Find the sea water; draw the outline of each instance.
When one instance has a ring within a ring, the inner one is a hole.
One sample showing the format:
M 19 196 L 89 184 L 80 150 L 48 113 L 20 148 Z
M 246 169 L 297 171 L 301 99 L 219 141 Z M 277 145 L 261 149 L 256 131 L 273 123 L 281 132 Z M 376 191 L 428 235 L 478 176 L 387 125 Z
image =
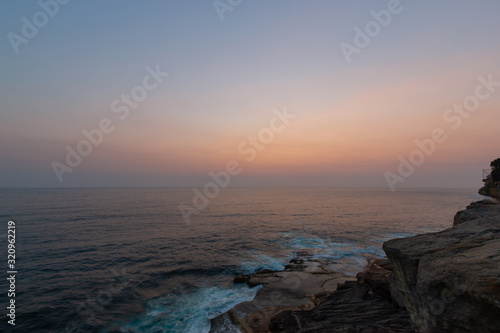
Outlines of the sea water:
M 386 189 L 316 189 L 306 188 L 284 189 L 249 188 L 245 189 L 226 189 L 187 224 L 182 217 L 178 205 L 191 203 L 194 193 L 189 189 L 30 189 L 0 190 L 2 206 L 0 211 L 2 248 L 6 249 L 7 221 L 16 221 L 16 264 L 18 271 L 16 285 L 16 332 L 209 332 L 211 319 L 228 310 L 238 303 L 252 299 L 259 289 L 231 283 L 235 275 L 251 273 L 263 268 L 279 270 L 300 250 L 315 250 L 319 258 L 329 259 L 334 269 L 353 276 L 365 266 L 367 259 L 384 256 L 381 246 L 388 239 L 438 231 L 451 226 L 454 214 L 471 202 L 482 198 L 472 190 L 404 190 L 393 193 Z M 8 331 L 7 322 L 2 320 L 0 331 Z M 8 290 L 6 282 L 3 278 L 0 283 L 1 290 Z

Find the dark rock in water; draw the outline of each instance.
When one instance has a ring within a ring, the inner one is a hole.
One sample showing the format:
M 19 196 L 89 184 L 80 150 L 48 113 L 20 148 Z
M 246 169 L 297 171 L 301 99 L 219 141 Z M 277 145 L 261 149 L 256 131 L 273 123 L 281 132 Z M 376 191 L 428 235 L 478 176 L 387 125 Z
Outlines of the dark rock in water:
M 285 266 L 285 270 L 291 271 L 291 270 L 295 271 L 299 271 L 303 270 L 308 267 L 307 266 L 302 264 L 290 264 Z
M 247 276 L 243 275 L 239 275 L 235 277 L 233 281 L 234 283 L 239 284 L 246 283 L 247 281 Z
M 455 227 L 436 233 L 420 235 L 414 237 L 387 241 L 383 247 L 389 259 L 394 265 L 394 281 L 401 298 L 418 328 L 422 332 L 500 332 L 500 206 L 482 202 L 473 204 L 465 211 L 459 212 L 455 218 Z

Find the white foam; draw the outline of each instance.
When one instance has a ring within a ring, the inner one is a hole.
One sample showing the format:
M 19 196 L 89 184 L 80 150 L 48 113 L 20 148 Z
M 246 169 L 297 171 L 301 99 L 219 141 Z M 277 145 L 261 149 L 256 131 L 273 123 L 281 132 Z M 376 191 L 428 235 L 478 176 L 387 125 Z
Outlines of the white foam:
M 260 252 L 256 251 L 252 251 L 251 255 L 245 260 L 241 263 L 243 272 L 247 274 L 255 273 L 257 271 L 261 269 L 267 269 L 279 271 L 284 269 L 287 262 L 286 258 L 276 258 L 272 257 Z
M 131 323 L 122 328 L 122 332 L 150 332 L 173 333 L 205 333 L 210 331 L 210 320 L 229 310 L 237 304 L 243 302 L 252 300 L 255 296 L 260 287 L 250 288 L 245 285 L 237 285 L 232 288 L 214 287 L 200 289 L 193 293 L 181 295 L 174 295 L 172 294 L 149 301 L 146 312 Z
M 317 259 L 323 259 L 331 261 L 330 268 L 348 275 L 354 275 L 358 272 L 364 269 L 367 262 L 367 258 L 375 256 L 378 257 L 386 257 L 380 246 L 370 246 L 345 242 L 333 242 L 325 238 L 296 235 L 292 237 L 294 235 L 289 234 L 289 244 L 292 250 L 311 249 L 316 250 L 313 257 Z

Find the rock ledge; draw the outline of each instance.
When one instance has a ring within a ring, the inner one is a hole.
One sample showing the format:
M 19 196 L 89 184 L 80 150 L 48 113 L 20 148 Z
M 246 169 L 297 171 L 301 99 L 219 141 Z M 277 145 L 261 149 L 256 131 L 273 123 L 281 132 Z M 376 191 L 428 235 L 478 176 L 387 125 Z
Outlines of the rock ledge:
M 500 332 L 500 205 L 485 201 L 471 204 L 467 209 L 456 214 L 453 227 L 437 233 L 424 234 L 409 238 L 391 240 L 384 243 L 383 249 L 394 266 L 394 280 L 400 301 L 406 306 L 419 330 L 423 332 Z
M 264 285 L 253 301 L 241 303 L 229 311 L 213 319 L 211 332 L 235 332 L 256 333 L 279 332 L 287 333 L 298 332 L 414 332 L 408 312 L 392 300 L 389 282 L 392 271 L 392 264 L 386 259 L 371 260 L 364 272 L 359 273 L 356 279 L 331 270 L 327 261 L 313 259 L 312 254 L 306 251 L 298 254 L 283 271 L 263 270 L 251 275 L 235 277 L 235 283 L 246 283 L 250 286 Z

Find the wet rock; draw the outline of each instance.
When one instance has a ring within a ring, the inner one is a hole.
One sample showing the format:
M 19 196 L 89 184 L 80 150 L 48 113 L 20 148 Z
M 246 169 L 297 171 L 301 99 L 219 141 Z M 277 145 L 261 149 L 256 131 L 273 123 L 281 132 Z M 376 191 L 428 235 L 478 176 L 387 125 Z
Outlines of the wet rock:
M 247 281 L 247 276 L 245 275 L 239 275 L 235 277 L 233 281 L 235 284 L 239 284 L 246 283 Z

